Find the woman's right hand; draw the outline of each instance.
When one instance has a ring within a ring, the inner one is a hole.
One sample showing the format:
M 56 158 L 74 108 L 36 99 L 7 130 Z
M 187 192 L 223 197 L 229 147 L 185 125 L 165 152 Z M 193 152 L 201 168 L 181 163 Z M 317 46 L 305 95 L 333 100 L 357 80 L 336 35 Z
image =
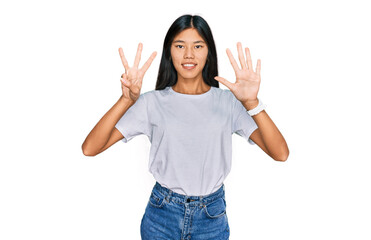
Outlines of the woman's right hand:
M 123 65 L 125 69 L 125 73 L 121 75 L 121 79 L 122 95 L 123 98 L 134 102 L 139 98 L 141 90 L 142 85 L 142 81 L 145 73 L 151 64 L 155 57 L 157 53 L 156 51 L 152 53 L 150 57 L 142 67 L 141 69 L 138 69 L 139 63 L 140 62 L 143 45 L 142 43 L 139 43 L 137 52 L 133 66 L 129 67 L 128 63 L 124 55 L 124 53 L 121 47 L 119 48 L 119 52 Z

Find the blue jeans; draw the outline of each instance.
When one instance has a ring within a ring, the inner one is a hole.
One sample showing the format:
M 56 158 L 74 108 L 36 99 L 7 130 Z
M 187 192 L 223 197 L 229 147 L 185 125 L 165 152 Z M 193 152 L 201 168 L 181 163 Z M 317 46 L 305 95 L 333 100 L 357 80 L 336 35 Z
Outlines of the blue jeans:
M 203 196 L 188 196 L 176 193 L 162 186 L 156 181 L 151 193 L 145 212 L 141 221 L 140 231 L 142 240 L 215 240 L 229 240 L 230 230 L 226 210 L 226 205 L 224 187 L 224 183 L 216 192 Z

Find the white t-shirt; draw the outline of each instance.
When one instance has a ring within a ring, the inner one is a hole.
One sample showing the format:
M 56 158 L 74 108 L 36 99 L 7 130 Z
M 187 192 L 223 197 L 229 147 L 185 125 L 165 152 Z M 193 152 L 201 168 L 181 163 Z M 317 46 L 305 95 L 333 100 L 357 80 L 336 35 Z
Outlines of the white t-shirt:
M 125 137 L 121 140 L 126 143 L 136 136 L 142 134 L 147 135 L 151 143 L 148 167 L 149 171 L 159 183 L 177 193 L 192 196 L 203 196 L 214 192 L 220 188 L 231 169 L 232 151 L 232 134 L 235 133 L 243 137 L 251 144 L 255 144 L 249 137 L 252 132 L 257 129 L 257 125 L 239 100 L 238 101 L 230 90 L 213 87 L 207 92 L 199 95 L 184 94 L 176 92 L 170 86 L 162 90 L 154 90 L 142 93 L 135 103 L 127 111 L 115 126 Z

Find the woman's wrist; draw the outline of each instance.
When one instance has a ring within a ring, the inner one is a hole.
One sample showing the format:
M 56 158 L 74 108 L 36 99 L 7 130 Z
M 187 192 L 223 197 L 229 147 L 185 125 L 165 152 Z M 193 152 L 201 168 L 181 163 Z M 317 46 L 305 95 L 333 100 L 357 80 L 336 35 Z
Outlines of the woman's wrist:
M 247 105 L 250 103 L 245 103 L 244 105 L 247 111 L 250 116 L 253 116 L 259 113 L 265 109 L 266 108 L 266 104 L 265 106 L 260 99 L 257 99 L 258 103 L 257 105 L 254 99 L 254 104 L 253 104 L 250 102 L 251 105 Z
M 129 105 L 130 106 L 134 104 L 136 102 L 132 100 L 124 97 L 122 94 L 119 99 L 119 102 L 121 102 L 125 104 L 125 105 Z
M 259 102 L 259 100 L 257 99 L 253 100 L 249 100 L 242 102 L 243 106 L 245 107 L 247 111 L 251 110 L 258 106 Z

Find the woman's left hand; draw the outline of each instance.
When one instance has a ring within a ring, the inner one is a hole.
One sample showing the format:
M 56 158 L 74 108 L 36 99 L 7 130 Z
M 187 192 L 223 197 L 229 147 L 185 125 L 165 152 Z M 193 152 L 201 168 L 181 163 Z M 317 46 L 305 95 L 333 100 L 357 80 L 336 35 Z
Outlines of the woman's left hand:
M 258 58 L 255 73 L 253 70 L 252 62 L 250 53 L 249 48 L 245 48 L 247 61 L 246 63 L 244 55 L 242 51 L 242 45 L 239 41 L 237 44 L 238 54 L 239 59 L 242 69 L 240 69 L 231 52 L 227 47 L 226 51 L 228 56 L 236 75 L 236 82 L 232 83 L 222 77 L 216 76 L 215 79 L 223 84 L 228 87 L 238 100 L 242 102 L 249 103 L 257 102 L 257 96 L 259 89 L 261 78 L 260 74 L 261 66 L 261 60 Z

